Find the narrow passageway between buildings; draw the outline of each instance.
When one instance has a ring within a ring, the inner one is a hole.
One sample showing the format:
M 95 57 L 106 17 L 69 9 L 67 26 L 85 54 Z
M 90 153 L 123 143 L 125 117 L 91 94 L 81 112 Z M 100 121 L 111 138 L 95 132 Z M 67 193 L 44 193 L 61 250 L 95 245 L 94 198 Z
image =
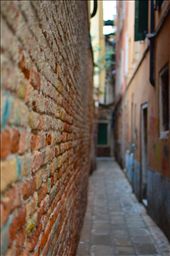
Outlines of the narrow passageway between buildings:
M 99 158 L 97 161 L 97 169 L 91 177 L 89 183 L 88 204 L 80 240 L 77 252 L 77 256 L 102 256 L 125 255 L 145 255 L 149 256 L 153 255 L 166 256 L 170 255 L 170 246 L 168 241 L 158 227 L 147 214 L 145 209 L 142 204 L 139 203 L 134 195 L 128 182 L 124 174 L 119 167 L 116 162 L 114 162 L 112 158 Z

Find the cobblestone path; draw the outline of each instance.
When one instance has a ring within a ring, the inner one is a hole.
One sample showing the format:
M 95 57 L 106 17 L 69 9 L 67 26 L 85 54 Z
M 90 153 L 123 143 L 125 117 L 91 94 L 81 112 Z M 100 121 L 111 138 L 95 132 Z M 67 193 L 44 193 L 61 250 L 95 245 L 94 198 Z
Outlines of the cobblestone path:
M 103 256 L 124 255 L 157 256 L 170 256 L 170 244 L 160 230 L 147 214 L 144 207 L 140 204 L 132 193 L 131 188 L 127 180 L 117 164 L 110 158 L 108 159 L 101 159 L 97 160 L 98 169 L 97 169 L 90 178 L 89 185 L 88 204 L 78 249 L 77 252 L 77 256 Z

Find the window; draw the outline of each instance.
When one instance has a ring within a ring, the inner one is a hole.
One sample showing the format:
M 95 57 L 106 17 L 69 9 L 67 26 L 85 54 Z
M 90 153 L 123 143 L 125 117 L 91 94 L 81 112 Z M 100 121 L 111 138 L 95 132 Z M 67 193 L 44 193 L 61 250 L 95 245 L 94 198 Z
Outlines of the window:
M 146 35 L 148 31 L 148 2 L 147 0 L 143 1 L 139 0 L 135 0 L 135 36 L 134 40 L 137 41 L 139 41 L 144 40 Z
M 98 125 L 98 129 L 97 144 L 100 145 L 107 145 L 108 143 L 108 135 L 107 137 L 108 129 L 108 124 L 106 123 L 99 123 Z
M 167 64 L 166 66 L 160 73 L 160 125 L 161 135 L 166 132 L 170 130 L 170 96 L 169 79 L 169 69 Z

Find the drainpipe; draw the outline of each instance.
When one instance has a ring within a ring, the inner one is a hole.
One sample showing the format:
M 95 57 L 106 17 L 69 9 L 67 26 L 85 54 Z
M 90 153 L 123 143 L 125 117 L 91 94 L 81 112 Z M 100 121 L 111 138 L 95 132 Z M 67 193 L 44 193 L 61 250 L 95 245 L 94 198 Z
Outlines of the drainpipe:
M 98 5 L 97 0 L 94 0 L 93 11 L 91 15 L 91 19 L 92 18 L 96 15 L 97 11 L 97 9 Z
M 150 75 L 149 79 L 150 77 L 150 82 L 152 85 L 153 87 L 155 84 L 155 67 L 154 69 L 155 61 L 155 53 L 154 55 L 155 46 L 154 37 L 150 37 L 149 40 L 150 38 Z M 154 34 L 154 0 L 151 0 L 150 5 L 150 33 L 153 34 Z

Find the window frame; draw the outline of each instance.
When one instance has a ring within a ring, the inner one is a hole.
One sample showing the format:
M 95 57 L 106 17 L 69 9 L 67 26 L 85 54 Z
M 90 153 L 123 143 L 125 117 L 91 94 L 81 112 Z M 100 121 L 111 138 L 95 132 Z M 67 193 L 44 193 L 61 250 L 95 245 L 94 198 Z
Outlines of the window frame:
M 168 70 L 169 76 L 168 86 L 169 86 L 168 88 L 169 92 L 169 101 L 170 101 L 170 76 L 169 63 L 166 63 L 162 69 L 160 70 L 159 75 L 159 111 L 160 109 L 159 114 L 159 121 L 160 119 L 159 125 L 160 135 L 160 139 L 167 139 L 169 134 L 170 134 L 170 102 L 169 103 L 169 125 L 168 130 L 164 130 L 163 125 L 163 107 L 162 90 L 162 85 L 163 87 L 162 80 L 162 76 L 165 71 Z

